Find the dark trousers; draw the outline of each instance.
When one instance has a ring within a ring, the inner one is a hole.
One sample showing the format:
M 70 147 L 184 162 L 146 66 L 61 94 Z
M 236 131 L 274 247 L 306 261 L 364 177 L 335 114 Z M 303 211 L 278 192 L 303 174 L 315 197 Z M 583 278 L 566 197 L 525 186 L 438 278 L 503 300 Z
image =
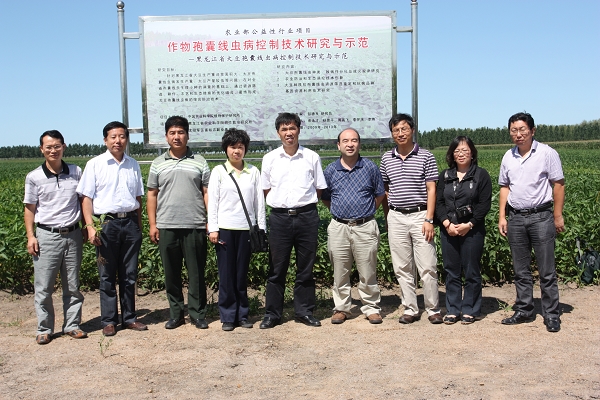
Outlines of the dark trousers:
M 249 308 L 247 289 L 247 278 L 251 253 L 249 241 L 249 230 L 233 230 L 219 229 L 219 240 L 226 243 L 215 245 L 219 277 L 219 292 L 218 303 L 221 322 L 235 323 L 248 318 Z
M 114 219 L 107 219 L 107 223 L 103 227 L 100 237 L 102 244 L 96 248 L 98 259 L 100 281 L 99 286 L 100 293 L 101 323 L 103 327 L 111 324 L 115 325 L 119 323 L 118 316 L 116 282 L 118 277 L 119 289 L 119 297 L 123 324 L 129 324 L 135 322 L 136 318 L 135 305 L 135 285 L 138 273 L 138 256 L 141 246 L 142 234 L 136 218 Z
M 543 317 L 555 317 L 559 315 L 559 296 L 555 263 L 555 242 L 556 230 L 552 210 L 548 210 L 529 215 L 523 215 L 509 211 L 507 236 L 511 251 L 515 276 L 515 283 L 517 295 L 513 310 L 522 312 L 528 316 L 534 316 L 533 289 L 533 280 L 531 271 L 532 247 L 535 253 L 540 282 L 542 313 Z
M 294 303 L 295 315 L 299 317 L 313 314 L 315 306 L 315 281 L 313 275 L 313 270 L 316 254 L 318 234 L 319 216 L 315 209 L 293 216 L 283 213 L 271 213 L 269 217 L 270 231 L 269 237 L 270 251 L 270 260 L 266 291 L 265 316 L 279 319 L 282 317 L 286 279 L 292 248 L 295 249 L 297 271 L 294 289 Z
M 188 315 L 194 319 L 204 319 L 206 314 L 207 297 L 205 279 L 205 272 L 207 248 L 206 228 L 198 229 L 159 229 L 159 249 L 164 268 L 166 292 L 170 308 L 170 319 L 180 319 L 184 317 L 184 304 L 182 274 L 183 259 L 187 267 L 189 285 L 188 290 Z
M 445 229 L 441 229 L 441 242 L 444 270 L 445 270 L 446 302 L 447 314 L 458 316 L 462 314 L 476 317 L 481 315 L 482 285 L 480 262 L 483 251 L 485 232 L 485 226 L 480 226 L 471 230 L 464 236 L 450 236 Z M 462 276 L 463 272 L 465 278 L 463 295 Z

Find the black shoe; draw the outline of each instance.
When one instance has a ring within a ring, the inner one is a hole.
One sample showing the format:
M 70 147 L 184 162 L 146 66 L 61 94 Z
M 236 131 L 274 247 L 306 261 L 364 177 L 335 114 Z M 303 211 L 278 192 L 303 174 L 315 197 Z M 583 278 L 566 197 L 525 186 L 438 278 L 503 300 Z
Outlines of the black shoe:
M 246 319 L 241 319 L 243 320 L 239 321 L 239 326 L 243 328 L 253 328 L 253 324 Z
M 275 327 L 275 326 L 280 324 L 280 320 L 276 318 L 270 317 L 264 317 L 264 318 L 259 327 L 261 329 L 269 329 Z
M 233 331 L 235 327 L 234 323 L 227 322 L 223 322 L 225 323 L 222 323 L 222 330 L 225 331 Z
M 204 319 L 198 319 L 190 318 L 191 322 L 192 323 L 199 329 L 208 329 L 208 324 L 206 320 Z
M 180 318 L 182 319 L 170 319 L 166 322 L 165 327 L 167 329 L 174 329 L 184 324 L 185 324 L 185 322 L 184 318 Z
M 311 315 L 305 315 L 307 316 L 302 316 L 300 317 L 296 316 L 295 319 L 298 322 L 304 323 L 305 325 L 315 327 L 320 327 L 321 325 L 320 321 L 313 316 Z
M 515 325 L 517 324 L 533 322 L 535 319 L 535 315 L 531 316 L 527 316 L 527 315 L 520 311 L 516 311 L 513 316 L 505 319 L 503 319 L 501 323 L 507 325 Z
M 560 326 L 561 322 L 559 317 L 545 317 L 544 319 L 544 323 L 546 326 L 548 332 L 557 332 L 560 330 Z

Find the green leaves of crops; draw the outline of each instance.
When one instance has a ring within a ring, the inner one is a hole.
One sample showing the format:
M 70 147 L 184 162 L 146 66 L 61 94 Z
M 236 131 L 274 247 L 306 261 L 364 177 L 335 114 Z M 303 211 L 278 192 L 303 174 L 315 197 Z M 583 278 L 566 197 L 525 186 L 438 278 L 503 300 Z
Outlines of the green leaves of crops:
M 558 236 L 556 242 L 556 255 L 557 271 L 561 281 L 581 284 L 580 278 L 581 272 L 575 266 L 575 238 L 580 237 L 596 250 L 600 249 L 600 150 L 597 145 L 591 145 L 586 148 L 570 148 L 570 144 L 556 146 L 562 160 L 566 179 L 566 200 L 564 212 L 566 231 Z M 0 259 L 0 288 L 21 292 L 32 291 L 33 267 L 31 256 L 27 254 L 25 230 L 23 223 L 23 206 L 24 180 L 27 173 L 41 164 L 41 159 L 31 160 L 0 160 Z M 512 261 L 507 240 L 498 234 L 498 187 L 496 183 L 502 155 L 510 145 L 496 149 L 479 148 L 479 165 L 488 170 L 494 184 L 492 208 L 486 219 L 487 234 L 482 262 L 482 274 L 485 282 L 496 283 L 513 280 Z M 143 212 L 144 233 L 139 262 L 139 288 L 143 290 L 161 290 L 164 286 L 164 273 L 157 246 L 149 240 L 147 216 Z M 327 252 L 327 226 L 331 218 L 328 209 L 320 204 L 318 208 L 321 221 L 319 228 L 319 243 L 314 271 L 318 283 L 330 286 L 333 281 L 333 271 Z M 378 254 L 377 274 L 381 283 L 395 282 L 382 210 L 375 215 L 382 235 Z M 95 289 L 98 285 L 98 276 L 94 246 L 85 245 L 81 274 L 82 289 Z M 264 288 L 268 269 L 268 255 L 261 253 L 252 256 L 248 279 L 250 285 L 256 288 Z M 206 280 L 208 286 L 215 288 L 219 285 L 214 247 L 209 244 L 207 257 Z M 445 164 L 445 147 L 433 151 L 441 171 Z M 295 257 L 292 253 L 290 273 L 287 279 L 288 287 L 292 289 L 295 276 Z M 438 234 L 436 238 L 438 254 L 438 268 L 442 279 L 442 260 Z M 84 168 L 86 158 L 69 159 Z M 149 165 L 142 165 L 142 173 L 147 177 Z M 358 275 L 354 271 L 353 280 L 358 281 Z M 536 268 L 534 259 L 532 266 L 534 273 Z M 324 166 L 332 160 L 323 160 Z M 330 155 L 337 156 L 338 152 L 334 151 Z M 600 282 L 597 276 L 594 284 Z M 254 162 L 256 166 L 260 167 L 260 163 Z M 377 144 L 374 150 L 380 149 Z

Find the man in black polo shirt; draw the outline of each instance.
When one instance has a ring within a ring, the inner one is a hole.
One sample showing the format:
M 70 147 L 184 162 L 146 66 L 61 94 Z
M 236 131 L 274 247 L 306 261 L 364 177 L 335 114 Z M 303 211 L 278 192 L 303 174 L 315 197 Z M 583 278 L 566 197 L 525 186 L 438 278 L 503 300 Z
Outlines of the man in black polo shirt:
M 36 343 L 47 344 L 52 340 L 55 319 L 52 296 L 57 275 L 60 271 L 63 296 L 63 308 L 64 312 L 63 333 L 77 339 L 87 337 L 87 333 L 80 329 L 83 296 L 79 290 L 79 274 L 81 265 L 83 237 L 79 225 L 81 214 L 80 201 L 76 189 L 82 170 L 76 165 L 64 163 L 62 157 L 65 147 L 63 135 L 54 129 L 43 133 L 40 138 L 40 149 L 46 161 L 27 175 L 25 183 L 24 209 L 24 222 L 27 234 L 27 251 L 33 256 L 34 268 L 34 284 L 35 294 L 34 303 L 38 321 Z

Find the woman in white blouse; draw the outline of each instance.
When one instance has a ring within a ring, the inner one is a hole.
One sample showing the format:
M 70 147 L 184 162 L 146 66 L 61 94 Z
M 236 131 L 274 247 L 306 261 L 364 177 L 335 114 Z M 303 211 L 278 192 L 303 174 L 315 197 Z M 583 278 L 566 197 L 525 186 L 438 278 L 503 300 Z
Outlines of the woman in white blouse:
M 215 245 L 219 277 L 219 295 L 218 304 L 223 331 L 231 331 L 237 326 L 252 328 L 253 324 L 248 321 L 249 309 L 247 291 L 247 277 L 251 253 L 249 239 L 249 225 L 235 184 L 231 177 L 237 182 L 253 226 L 257 222 L 260 228 L 266 230 L 265 209 L 259 169 L 247 163 L 243 159 L 249 147 L 250 138 L 245 131 L 232 128 L 226 131 L 222 139 L 222 148 L 226 153 L 228 161 L 215 167 L 212 171 L 208 188 L 208 220 L 209 240 Z

